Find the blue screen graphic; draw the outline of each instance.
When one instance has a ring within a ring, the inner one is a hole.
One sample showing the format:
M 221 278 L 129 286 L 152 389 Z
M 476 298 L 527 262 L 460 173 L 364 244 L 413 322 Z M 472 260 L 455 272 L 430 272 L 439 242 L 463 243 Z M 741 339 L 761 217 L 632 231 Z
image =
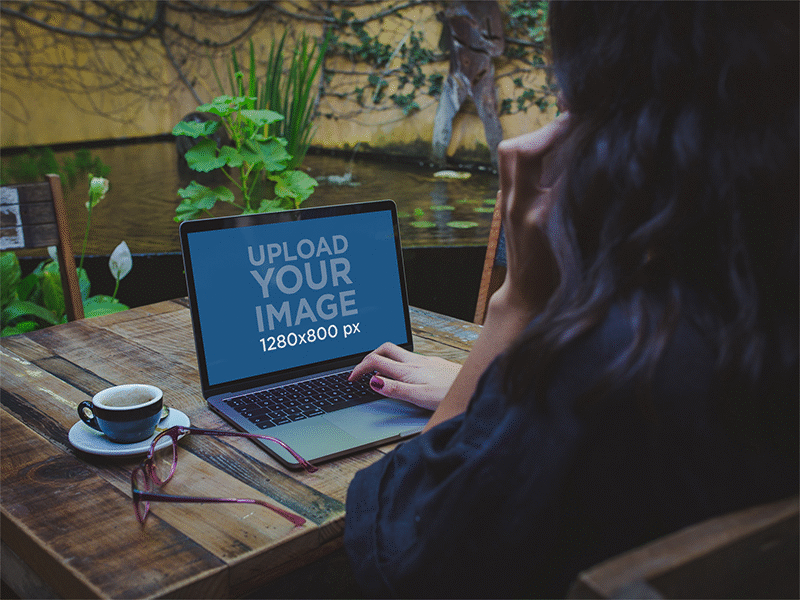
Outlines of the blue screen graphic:
M 191 233 L 187 235 L 209 386 L 370 351 L 386 341 L 402 344 L 408 342 L 391 212 L 378 211 L 358 214 Z

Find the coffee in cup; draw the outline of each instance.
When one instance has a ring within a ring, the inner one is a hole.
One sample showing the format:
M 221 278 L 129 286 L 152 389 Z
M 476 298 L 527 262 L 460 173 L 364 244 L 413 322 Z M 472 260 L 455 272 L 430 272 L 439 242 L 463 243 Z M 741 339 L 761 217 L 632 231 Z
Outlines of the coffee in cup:
M 158 387 L 145 384 L 126 384 L 105 389 L 94 396 L 91 401 L 82 401 L 78 406 L 78 414 L 82 421 L 91 427 L 101 432 L 110 440 L 117 443 L 132 443 L 144 440 L 152 436 L 160 419 L 163 403 L 163 393 Z

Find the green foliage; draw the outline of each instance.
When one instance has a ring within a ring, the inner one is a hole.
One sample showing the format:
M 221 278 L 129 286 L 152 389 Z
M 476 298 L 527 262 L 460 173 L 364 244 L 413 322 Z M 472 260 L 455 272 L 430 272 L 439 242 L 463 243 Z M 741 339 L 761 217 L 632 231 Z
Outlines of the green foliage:
M 355 62 L 366 63 L 371 67 L 364 84 L 355 86 L 352 92 L 336 94 L 340 97 L 349 97 L 360 106 L 367 108 L 377 107 L 389 100 L 407 116 L 421 107 L 423 96 L 438 98 L 441 94 L 445 73 L 425 74 L 422 69 L 425 65 L 443 61 L 426 42 L 423 33 L 412 28 L 396 48 L 379 41 L 381 30 L 371 36 L 365 25 L 370 18 L 356 19 L 352 11 L 344 8 L 331 26 L 335 33 L 331 38 L 330 52 L 347 56 Z M 512 0 L 504 6 L 505 48 L 504 57 L 526 63 L 533 68 L 543 68 L 546 41 L 547 1 Z M 500 98 L 500 114 L 523 112 L 534 106 L 544 111 L 553 103 L 554 91 L 549 85 L 532 89 L 521 83 L 515 87 L 517 92 L 512 98 Z M 392 80 L 396 81 L 396 92 L 387 96 L 385 90 L 391 85 Z M 389 12 L 402 14 L 404 4 Z
M 547 25 L 548 5 L 547 1 L 511 0 L 507 6 L 505 27 L 507 43 L 504 54 L 509 58 L 525 62 L 535 69 L 545 67 L 544 55 L 547 41 Z M 544 113 L 554 102 L 555 92 L 554 86 L 544 85 L 536 89 L 528 88 L 519 76 L 513 80 L 518 93 L 515 98 L 506 98 L 500 100 L 500 114 L 511 114 L 516 107 L 516 112 L 527 112 L 528 108 L 535 106 Z
M 49 247 L 50 259 L 40 262 L 32 273 L 23 278 L 18 259 L 13 252 L 0 252 L 0 335 L 4 336 L 27 332 L 67 321 L 65 299 L 55 247 Z M 119 244 L 110 257 L 109 268 L 117 283 L 112 296 L 102 295 L 90 296 L 91 285 L 83 264 L 86 243 L 90 227 L 92 210 L 105 196 L 109 189 L 109 183 L 107 179 L 89 174 L 89 199 L 86 203 L 88 214 L 83 250 L 77 270 L 78 280 L 85 317 L 93 317 L 119 312 L 130 308 L 115 299 L 121 281 L 132 269 L 132 258 L 129 248 L 124 241 Z
M 266 212 L 297 207 L 312 194 L 317 182 L 302 171 L 291 169 L 292 157 L 287 148 L 287 139 L 269 134 L 270 126 L 284 119 L 282 115 L 272 110 L 255 108 L 256 96 L 219 96 L 210 103 L 199 106 L 196 111 L 217 115 L 221 121 L 199 123 L 182 121 L 173 128 L 173 135 L 183 135 L 202 139 L 185 154 L 187 164 L 194 170 L 205 173 L 219 168 L 242 195 L 241 205 L 232 191 L 223 185 L 213 189 L 193 181 L 188 186 L 177 191 L 182 201 L 176 209 L 175 220 L 179 222 L 209 214 L 219 200 L 237 206 L 243 213 Z M 233 145 L 219 147 L 211 137 L 221 125 L 225 128 Z M 263 197 L 265 192 L 257 188 L 257 184 L 265 178 L 273 183 L 274 198 Z M 237 177 L 230 172 L 239 173 Z
M 89 173 L 94 173 L 101 177 L 106 177 L 110 171 L 110 167 L 104 164 L 99 157 L 93 157 L 88 149 L 81 149 L 75 152 L 74 157 L 65 157 L 62 164 L 59 164 L 52 149 L 45 147 L 41 148 L 29 148 L 25 153 L 13 156 L 7 159 L 0 168 L 0 183 L 4 185 L 15 183 L 24 183 L 41 181 L 46 174 L 58 174 L 66 188 L 70 189 L 74 188 L 80 177 Z
M 61 283 L 58 261 L 53 258 L 40 262 L 33 272 L 23 278 L 17 256 L 12 252 L 1 252 L 0 257 L 0 335 L 4 336 L 32 331 L 44 327 L 66 322 L 64 293 Z M 128 309 L 127 305 L 121 304 L 114 296 L 98 295 L 90 297 L 90 284 L 88 276 L 83 268 L 78 268 L 78 276 L 85 316 L 90 317 L 114 313 Z M 51 256 L 55 253 L 51 250 Z
M 63 162 L 61 174 L 62 180 L 66 180 L 67 187 L 71 189 L 75 187 L 80 177 L 90 173 L 97 177 L 106 178 L 111 170 L 110 166 L 105 165 L 99 157 L 93 157 L 88 149 L 79 149 L 72 158 L 66 157 Z
M 265 70 L 261 76 L 258 72 L 253 41 L 249 41 L 249 66 L 246 71 L 239 62 L 235 49 L 231 53 L 231 60 L 228 70 L 228 91 L 223 85 L 212 63 L 219 90 L 232 96 L 256 98 L 252 108 L 272 110 L 284 116 L 281 120 L 270 123 L 267 131 L 268 135 L 286 139 L 286 150 L 291 157 L 288 167 L 294 169 L 301 165 L 308 150 L 313 132 L 313 116 L 315 98 L 314 85 L 328 46 L 327 37 L 318 48 L 315 40 L 304 34 L 296 46 L 287 70 L 284 70 L 284 50 L 287 32 L 278 40 L 273 39 Z
M 508 21 L 506 25 L 509 32 L 520 33 L 524 37 L 541 44 L 545 42 L 547 30 L 546 29 L 548 9 L 548 3 L 545 1 L 531 2 L 528 0 L 512 0 L 508 5 L 507 13 Z

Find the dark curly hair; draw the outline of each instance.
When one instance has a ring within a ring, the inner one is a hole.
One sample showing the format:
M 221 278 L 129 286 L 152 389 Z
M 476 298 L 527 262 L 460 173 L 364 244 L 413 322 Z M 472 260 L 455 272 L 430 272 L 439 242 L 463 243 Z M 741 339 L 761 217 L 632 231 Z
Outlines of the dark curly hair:
M 561 275 L 559 286 L 540 317 L 509 353 L 507 365 L 512 397 L 517 397 L 535 381 L 543 393 L 553 366 L 566 347 L 601 323 L 614 303 L 623 305 L 636 331 L 634 342 L 605 370 L 605 376 L 582 401 L 592 402 L 627 382 L 648 383 L 679 318 L 690 318 L 711 334 L 718 360 L 719 398 L 726 398 L 728 412 L 740 415 L 762 410 L 770 398 L 758 398 L 771 371 L 781 379 L 772 393 L 796 414 L 798 399 L 798 164 L 798 4 L 793 2 L 556 2 L 550 4 L 549 15 L 553 65 L 560 89 L 574 125 L 562 192 L 551 218 L 551 241 Z M 780 365 L 772 364 L 768 350 L 779 356 Z

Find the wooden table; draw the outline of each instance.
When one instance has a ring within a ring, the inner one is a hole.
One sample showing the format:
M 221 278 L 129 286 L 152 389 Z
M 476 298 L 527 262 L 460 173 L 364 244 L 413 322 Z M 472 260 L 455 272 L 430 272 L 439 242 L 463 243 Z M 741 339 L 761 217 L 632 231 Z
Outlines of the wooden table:
M 148 382 L 163 389 L 166 403 L 186 413 L 195 427 L 228 428 L 208 407 L 201 395 L 187 301 L 174 300 L 6 338 L 0 342 L 2 374 L 2 416 L 0 420 L 3 581 L 19 595 L 77 597 L 234 597 L 243 595 L 342 546 L 346 491 L 355 472 L 379 459 L 390 447 L 367 451 L 323 465 L 315 474 L 287 470 L 249 440 L 188 436 L 182 440 L 177 473 L 165 491 L 175 494 L 269 499 L 306 518 L 306 524 L 298 528 L 268 510 L 252 505 L 154 504 L 144 527 L 133 516 L 129 475 L 142 456 L 109 458 L 80 453 L 68 442 L 68 432 L 77 420 L 76 405 L 107 386 L 130 382 Z M 462 362 L 478 333 L 476 325 L 412 308 L 412 323 L 416 351 Z

